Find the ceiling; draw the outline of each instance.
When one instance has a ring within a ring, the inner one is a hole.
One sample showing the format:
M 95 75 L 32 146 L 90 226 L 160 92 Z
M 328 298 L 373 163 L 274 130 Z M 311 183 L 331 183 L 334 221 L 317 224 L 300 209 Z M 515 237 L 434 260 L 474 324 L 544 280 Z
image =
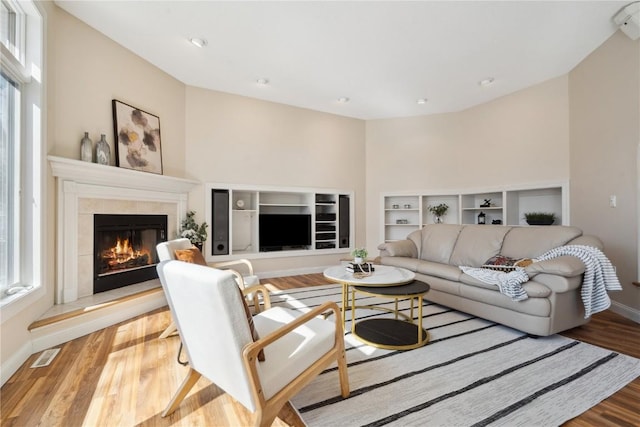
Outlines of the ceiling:
M 390 118 L 459 111 L 567 73 L 618 29 L 611 18 L 630 1 L 392 1 L 316 2 L 172 1 L 57 1 L 57 5 L 185 84 L 361 119 Z M 188 41 L 194 37 L 206 39 L 208 46 L 199 49 Z M 479 80 L 494 78 L 490 86 L 479 85 Z M 257 79 L 268 79 L 267 85 L 257 85 Z M 417 104 L 419 98 L 427 98 L 427 103 Z M 338 102 L 341 97 L 349 98 L 349 102 Z

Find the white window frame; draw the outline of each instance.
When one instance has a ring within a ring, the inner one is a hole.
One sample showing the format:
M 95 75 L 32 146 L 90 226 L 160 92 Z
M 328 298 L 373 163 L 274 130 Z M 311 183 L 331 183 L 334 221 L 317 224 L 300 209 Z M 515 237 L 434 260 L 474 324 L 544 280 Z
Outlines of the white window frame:
M 33 293 L 44 294 L 43 282 L 46 268 L 42 263 L 44 259 L 45 237 L 42 225 L 45 221 L 44 212 L 46 206 L 44 173 L 45 169 L 44 153 L 45 93 L 43 82 L 45 18 L 35 1 L 0 0 L 16 13 L 15 45 L 7 46 L 0 40 L 2 74 L 19 85 L 20 98 L 19 109 L 16 113 L 18 126 L 15 130 L 18 141 L 19 149 L 16 155 L 14 181 L 18 176 L 14 189 L 19 195 L 15 208 L 19 210 L 17 217 L 18 223 L 11 232 L 18 236 L 15 260 L 18 278 L 17 283 L 10 287 L 11 292 L 0 291 L 1 322 L 3 323 L 23 308 L 25 304 L 12 304 L 20 300 L 31 300 L 23 297 Z

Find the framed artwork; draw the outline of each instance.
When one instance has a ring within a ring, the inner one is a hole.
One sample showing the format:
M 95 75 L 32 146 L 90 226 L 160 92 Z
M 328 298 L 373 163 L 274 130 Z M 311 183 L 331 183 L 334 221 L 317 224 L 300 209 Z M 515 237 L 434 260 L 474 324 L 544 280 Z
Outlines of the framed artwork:
M 162 165 L 160 122 L 159 117 L 114 99 L 112 99 L 116 164 L 120 167 L 159 174 L 163 174 Z

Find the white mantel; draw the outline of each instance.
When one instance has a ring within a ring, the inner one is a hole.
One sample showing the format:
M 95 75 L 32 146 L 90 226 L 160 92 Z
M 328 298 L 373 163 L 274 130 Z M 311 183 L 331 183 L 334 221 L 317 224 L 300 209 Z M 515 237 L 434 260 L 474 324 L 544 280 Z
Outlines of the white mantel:
M 53 176 L 64 180 L 87 184 L 93 184 L 102 186 L 130 188 L 155 191 L 159 190 L 169 193 L 187 193 L 200 182 L 192 180 L 138 171 L 130 169 L 108 166 L 55 156 L 48 156 L 52 170 Z
M 176 233 L 186 211 L 189 191 L 201 183 L 196 181 L 86 162 L 54 156 L 48 156 L 53 175 L 57 180 L 57 269 L 56 304 L 72 302 L 87 294 L 89 285 L 92 293 L 93 267 L 93 213 L 129 213 L 166 214 L 168 218 L 168 230 L 170 238 Z

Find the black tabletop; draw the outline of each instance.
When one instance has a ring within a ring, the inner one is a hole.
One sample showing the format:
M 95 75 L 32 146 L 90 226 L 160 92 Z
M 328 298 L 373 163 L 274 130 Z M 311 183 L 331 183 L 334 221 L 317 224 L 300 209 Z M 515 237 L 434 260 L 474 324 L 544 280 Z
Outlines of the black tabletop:
M 404 296 L 424 294 L 429 291 L 430 287 L 429 284 L 417 280 L 404 285 L 388 286 L 353 286 L 357 291 L 386 296 Z

